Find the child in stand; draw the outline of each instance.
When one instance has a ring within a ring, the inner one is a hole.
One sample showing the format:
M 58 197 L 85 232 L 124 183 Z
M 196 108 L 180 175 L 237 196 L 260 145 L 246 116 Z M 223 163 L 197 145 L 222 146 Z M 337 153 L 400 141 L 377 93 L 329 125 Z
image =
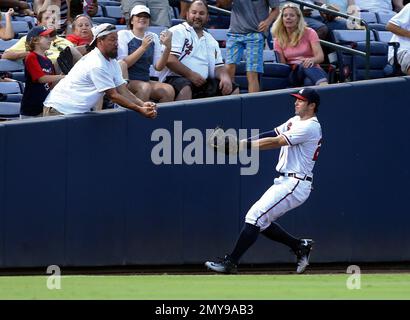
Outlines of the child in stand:
M 50 47 L 52 41 L 52 37 L 56 34 L 54 29 L 48 29 L 44 26 L 36 26 L 29 31 L 26 40 L 26 47 L 29 52 L 25 59 L 25 88 L 21 104 L 20 118 L 37 117 L 42 116 L 43 110 L 43 103 L 52 87 L 61 79 L 65 76 L 63 75 L 55 75 L 55 71 L 51 60 L 47 58 L 45 53 Z

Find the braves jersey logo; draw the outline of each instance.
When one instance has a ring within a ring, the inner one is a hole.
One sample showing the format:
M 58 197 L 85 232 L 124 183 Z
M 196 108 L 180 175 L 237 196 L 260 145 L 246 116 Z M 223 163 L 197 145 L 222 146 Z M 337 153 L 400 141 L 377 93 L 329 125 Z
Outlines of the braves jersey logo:
M 289 122 L 287 125 L 287 131 L 289 131 L 290 130 L 292 126 L 292 122 Z
M 180 58 L 179 60 L 182 60 L 186 55 L 190 55 L 192 53 L 193 49 L 193 43 L 192 39 L 190 44 L 189 39 L 185 39 L 183 48 L 182 52 L 184 53 Z

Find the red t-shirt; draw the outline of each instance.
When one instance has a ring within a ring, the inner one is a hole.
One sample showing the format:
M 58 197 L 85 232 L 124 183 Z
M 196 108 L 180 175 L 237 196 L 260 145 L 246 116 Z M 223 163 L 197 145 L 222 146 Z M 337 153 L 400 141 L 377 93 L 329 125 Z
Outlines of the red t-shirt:
M 81 37 L 74 34 L 70 34 L 65 38 L 68 40 L 74 44 L 74 45 L 79 46 L 90 44 L 90 43 L 92 40 L 93 39 L 81 38 Z
M 28 116 L 36 116 L 42 113 L 43 103 L 47 96 L 50 90 L 50 83 L 39 83 L 38 80 L 42 77 L 48 75 L 54 75 L 55 71 L 51 60 L 46 57 L 39 55 L 34 52 L 29 52 L 25 59 L 25 86 L 21 104 L 21 114 Z
M 53 66 L 50 60 L 46 57 L 39 55 L 34 52 L 29 52 L 25 59 L 25 66 L 31 78 L 32 82 L 38 82 L 38 79 L 46 75 L 53 75 L 55 74 Z

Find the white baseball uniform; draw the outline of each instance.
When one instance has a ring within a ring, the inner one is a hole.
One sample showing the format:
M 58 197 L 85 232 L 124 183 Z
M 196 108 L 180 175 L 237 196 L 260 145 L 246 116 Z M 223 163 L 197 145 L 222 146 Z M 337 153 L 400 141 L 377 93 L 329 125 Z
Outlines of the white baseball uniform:
M 282 175 L 275 179 L 273 184 L 264 194 L 251 208 L 246 215 L 245 222 L 260 227 L 261 232 L 267 228 L 274 221 L 288 211 L 297 207 L 307 200 L 311 191 L 311 186 L 313 178 L 312 171 L 320 149 L 322 138 L 322 133 L 320 124 L 317 117 L 312 117 L 306 120 L 300 120 L 300 116 L 295 116 L 287 121 L 283 124 L 275 128 L 276 135 L 282 135 L 287 141 L 289 145 L 281 147 L 278 164 L 275 169 Z

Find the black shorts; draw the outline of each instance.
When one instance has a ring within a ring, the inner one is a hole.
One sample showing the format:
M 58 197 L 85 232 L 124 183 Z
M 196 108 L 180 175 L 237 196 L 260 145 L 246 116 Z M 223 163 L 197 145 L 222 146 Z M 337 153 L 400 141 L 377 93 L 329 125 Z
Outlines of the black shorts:
M 206 83 L 200 87 L 196 87 L 191 81 L 183 77 L 179 76 L 170 76 L 165 79 L 165 82 L 171 85 L 175 89 L 176 97 L 185 86 L 190 86 L 192 91 L 192 99 L 211 97 L 216 96 L 221 96 L 223 95 L 219 87 L 220 80 L 216 79 L 207 79 Z M 232 82 L 232 92 L 239 86 Z

